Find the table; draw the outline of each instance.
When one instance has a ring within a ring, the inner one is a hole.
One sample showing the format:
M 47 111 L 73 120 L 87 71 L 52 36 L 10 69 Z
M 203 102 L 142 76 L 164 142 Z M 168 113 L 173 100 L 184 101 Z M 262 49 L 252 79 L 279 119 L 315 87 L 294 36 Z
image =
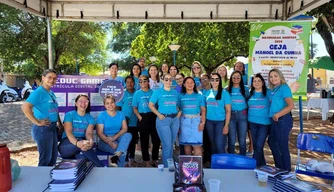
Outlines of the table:
M 109 191 L 132 192 L 170 192 L 173 190 L 172 186 L 174 178 L 174 172 L 169 172 L 166 168 L 162 173 L 156 168 L 100 168 L 94 167 L 93 169 L 77 189 L 78 192 L 85 191 L 91 192 L 98 191 Z M 233 170 L 211 169 L 204 169 L 204 181 L 207 188 L 209 188 L 208 179 L 215 178 L 221 180 L 220 191 L 254 191 L 261 192 L 272 191 L 272 184 L 268 183 L 267 187 L 260 187 L 255 176 L 255 172 L 251 170 Z M 13 183 L 12 192 L 33 191 L 43 191 L 51 180 L 49 174 L 52 167 L 22 167 L 21 175 L 17 181 Z
M 322 119 L 323 121 L 327 120 L 327 114 L 329 111 L 330 110 L 334 110 L 334 99 L 332 98 L 310 98 L 307 104 L 308 111 L 307 114 L 307 121 L 309 118 L 309 109 L 312 108 L 321 108 L 322 114 Z

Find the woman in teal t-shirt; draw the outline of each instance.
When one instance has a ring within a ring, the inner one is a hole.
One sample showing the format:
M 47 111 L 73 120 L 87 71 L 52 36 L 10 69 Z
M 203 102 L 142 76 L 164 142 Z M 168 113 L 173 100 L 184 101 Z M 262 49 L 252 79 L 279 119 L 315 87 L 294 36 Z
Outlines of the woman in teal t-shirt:
M 61 132 L 63 131 L 63 126 L 60 120 L 58 110 L 58 104 L 56 100 L 56 97 L 51 88 L 56 83 L 57 79 L 57 75 L 56 71 L 52 69 L 48 69 L 43 72 L 42 77 L 42 82 L 40 86 L 33 92 L 22 106 L 22 110 L 27 118 L 34 124 L 31 131 L 33 139 L 36 141 L 39 154 L 39 161 L 38 166 L 54 166 L 56 163 L 58 153 L 57 146 L 58 139 L 57 138 L 57 121 Z
M 97 134 L 100 139 L 98 145 L 98 147 L 101 151 L 108 152 L 114 155 L 109 158 L 109 166 L 114 167 L 124 167 L 125 160 L 128 147 L 132 137 L 130 133 L 127 133 L 128 128 L 126 120 L 123 111 L 117 111 L 116 108 L 115 98 L 111 95 L 107 95 L 103 100 L 106 110 L 99 114 L 97 121 Z
M 248 120 L 252 138 L 253 142 L 253 150 L 254 148 L 253 158 L 256 159 L 257 165 L 258 166 L 266 165 L 266 161 L 264 155 L 264 145 L 270 130 L 270 124 L 271 124 L 269 116 L 269 106 L 270 108 L 269 97 L 270 91 L 266 87 L 265 81 L 259 72 L 258 74 L 254 75 L 252 79 L 251 86 L 250 97 L 248 100 Z
M 290 132 L 293 126 L 293 119 L 291 115 L 291 111 L 294 107 L 294 103 L 290 87 L 287 84 L 283 74 L 280 70 L 276 69 L 271 69 L 268 75 L 269 79 L 269 87 L 271 91 L 270 98 L 270 107 L 269 116 L 271 119 L 271 129 L 269 134 L 268 143 L 272 152 L 274 159 L 276 167 L 290 171 L 291 171 L 291 159 L 289 149 L 289 138 Z
M 95 152 L 92 147 L 94 143 L 93 138 L 93 132 L 95 124 L 94 118 L 89 114 L 90 110 L 90 103 L 89 99 L 87 95 L 78 95 L 75 100 L 75 110 L 66 113 L 64 119 L 64 123 L 65 133 L 63 134 L 63 138 L 58 147 L 60 155 L 64 158 L 81 158 L 80 152 L 84 157 L 91 161 L 98 167 L 103 167 L 104 165 L 98 158 Z

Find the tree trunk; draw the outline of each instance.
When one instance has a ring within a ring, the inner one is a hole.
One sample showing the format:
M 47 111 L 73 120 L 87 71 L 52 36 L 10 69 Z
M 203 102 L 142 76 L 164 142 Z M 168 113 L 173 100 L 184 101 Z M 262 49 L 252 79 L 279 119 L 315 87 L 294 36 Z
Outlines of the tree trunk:
M 331 33 L 327 26 L 325 24 L 322 19 L 319 18 L 318 23 L 316 25 L 318 31 L 324 41 L 326 48 L 327 51 L 329 55 L 332 59 L 334 62 L 334 45 Z

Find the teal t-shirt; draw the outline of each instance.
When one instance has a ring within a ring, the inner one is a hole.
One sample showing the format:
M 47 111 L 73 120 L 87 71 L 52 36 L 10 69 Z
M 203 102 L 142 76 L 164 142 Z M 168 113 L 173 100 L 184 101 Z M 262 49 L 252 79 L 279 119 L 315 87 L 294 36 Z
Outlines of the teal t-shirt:
M 138 120 L 136 115 L 135 115 L 133 111 L 132 104 L 134 93 L 130 93 L 130 92 L 126 90 L 123 97 L 120 101 L 116 103 L 116 105 L 122 108 L 122 112 L 124 113 L 125 117 L 129 118 L 129 122 L 128 126 L 132 127 L 136 127 L 137 125 L 137 120 Z
M 222 95 L 221 100 L 216 100 L 215 97 L 217 95 L 218 91 L 215 91 L 211 89 L 210 91 L 206 91 L 206 102 L 207 112 L 206 119 L 214 121 L 223 121 L 226 119 L 226 115 L 225 106 L 231 104 L 231 99 L 229 94 L 226 90 L 222 90 Z
M 232 90 L 230 94 L 232 103 L 231 109 L 233 110 L 231 111 L 241 111 L 247 109 L 246 99 L 241 93 L 240 87 L 237 88 L 233 87 L 232 86 Z M 245 87 L 245 91 L 246 97 L 249 95 L 249 91 L 248 87 L 244 86 Z
M 80 116 L 77 112 L 78 111 L 73 110 L 66 113 L 64 119 L 64 123 L 68 122 L 72 123 L 72 132 L 75 137 L 85 138 L 86 129 L 87 129 L 89 125 L 95 125 L 95 121 L 93 117 L 89 114 L 87 112 L 84 116 Z M 66 136 L 66 132 L 64 132 L 62 137 L 65 138 Z
M 242 75 L 242 80 L 243 78 L 244 85 L 248 85 L 248 76 L 249 75 L 246 74 Z
M 47 91 L 43 86 L 39 86 L 36 90 L 32 92 L 26 101 L 31 104 L 33 105 L 33 113 L 35 118 L 39 120 L 46 119 L 47 119 L 52 122 L 57 122 L 58 120 L 58 103 L 57 103 L 55 94 L 51 90 Z
M 134 89 L 137 90 L 135 91 L 140 90 L 139 78 L 135 77 L 133 77 L 134 79 Z
M 172 84 L 171 88 L 174 89 L 177 87 L 177 83 L 176 80 L 172 80 Z
M 271 90 L 271 93 L 269 98 L 270 102 L 271 102 L 270 107 L 269 117 L 271 117 L 275 114 L 283 109 L 287 106 L 287 103 L 285 101 L 286 98 L 292 98 L 292 93 L 290 88 L 287 84 L 284 84 L 280 85 Z
M 120 82 L 123 87 L 126 87 L 125 81 L 123 77 L 119 76 L 118 76 L 114 79 L 111 77 L 110 76 L 110 80 L 115 80 L 119 82 Z
M 116 111 L 116 115 L 112 117 L 106 112 L 108 111 L 104 111 L 100 113 L 97 119 L 97 124 L 103 124 L 104 126 L 103 133 L 107 136 L 112 136 L 116 134 L 120 131 L 122 127 L 122 123 L 125 118 L 124 113 L 121 111 Z
M 270 107 L 269 98 L 270 92 L 268 88 L 267 91 L 266 96 L 263 96 L 262 92 L 255 92 L 254 90 L 254 94 L 249 98 L 248 103 L 248 121 L 252 123 L 255 123 L 265 125 L 270 125 L 271 123 L 269 116 L 269 111 Z
M 141 75 L 144 75 L 148 77 L 148 71 L 145 67 L 145 69 L 141 71 Z
M 158 109 L 159 113 L 164 114 L 174 114 L 178 112 L 177 108 L 178 106 L 178 94 L 176 90 L 174 89 L 169 90 L 171 91 L 167 91 L 163 88 L 162 88 L 155 91 L 154 92 L 150 100 L 153 104 L 158 104 Z
M 139 90 L 135 92 L 132 102 L 132 107 L 136 107 L 139 113 L 146 113 L 151 112 L 150 108 L 149 107 L 149 102 L 151 97 L 153 93 L 154 92 L 150 89 L 147 91 Z
M 180 93 L 179 97 L 180 109 L 182 111 L 182 115 L 183 114 L 191 115 L 200 114 L 201 108 L 201 107 L 205 107 L 204 97 L 202 94 L 198 93 L 186 94 L 188 93 L 182 94 L 184 93 Z
M 201 82 L 199 77 L 193 77 L 194 80 L 197 87 L 201 86 Z

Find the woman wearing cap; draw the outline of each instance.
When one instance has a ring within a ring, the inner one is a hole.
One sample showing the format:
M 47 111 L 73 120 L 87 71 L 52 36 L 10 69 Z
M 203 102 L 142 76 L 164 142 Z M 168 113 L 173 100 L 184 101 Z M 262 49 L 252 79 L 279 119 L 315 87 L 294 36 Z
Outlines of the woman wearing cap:
M 176 90 L 172 88 L 172 77 L 169 73 L 164 76 L 164 87 L 155 91 L 152 96 L 149 103 L 149 107 L 153 113 L 157 115 L 156 122 L 157 131 L 161 141 L 162 145 L 162 161 L 166 168 L 168 166 L 167 161 L 168 158 L 172 158 L 173 152 L 173 145 L 176 139 L 179 127 L 179 118 L 182 113 L 178 107 L 178 94 Z M 156 104 L 158 105 L 158 109 L 156 108 Z
M 48 69 L 43 72 L 41 85 L 30 95 L 26 101 L 22 106 L 22 110 L 26 117 L 34 124 L 31 131 L 33 139 L 36 141 L 39 154 L 39 161 L 38 166 L 54 166 L 56 162 L 58 153 L 57 146 L 57 121 L 61 131 L 63 131 L 63 126 L 59 117 L 58 108 L 58 104 L 56 100 L 56 96 L 51 89 L 55 84 L 57 80 L 57 75 L 56 71 L 52 69 Z

